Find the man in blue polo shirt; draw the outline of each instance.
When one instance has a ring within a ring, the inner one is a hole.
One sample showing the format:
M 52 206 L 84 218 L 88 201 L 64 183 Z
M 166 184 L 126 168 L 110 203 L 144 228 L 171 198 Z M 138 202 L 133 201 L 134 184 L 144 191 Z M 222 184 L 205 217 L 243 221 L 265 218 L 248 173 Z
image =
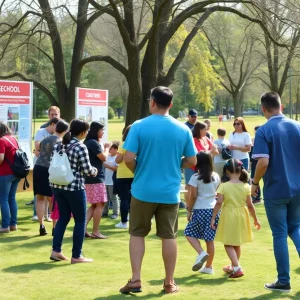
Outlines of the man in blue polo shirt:
M 184 124 L 189 127 L 191 131 L 192 131 L 194 127 L 196 122 L 197 122 L 197 118 L 198 114 L 196 110 L 195 109 L 191 109 L 190 111 L 189 109 L 188 117 L 188 121 Z
M 134 172 L 134 178 L 131 191 L 132 195 L 130 213 L 130 255 L 132 270 L 132 276 L 130 281 L 119 291 L 123 293 L 141 292 L 141 265 L 145 250 L 145 238 L 151 230 L 151 219 L 155 215 L 156 225 L 156 234 L 162 241 L 162 253 L 165 269 L 165 277 L 163 285 L 165 293 L 176 293 L 178 289 L 173 278 L 177 255 L 176 239 L 178 223 L 178 206 L 180 199 L 181 168 L 196 166 L 196 150 L 190 129 L 186 126 L 169 115 L 169 110 L 172 106 L 173 93 L 169 88 L 163 87 L 152 88 L 149 104 L 149 108 L 152 115 L 136 122 L 132 125 L 123 147 L 126 151 L 124 160 L 128 168 Z
M 274 92 L 262 94 L 261 100 L 262 110 L 268 122 L 260 127 L 257 131 L 255 137 L 255 141 L 252 158 L 258 160 L 252 186 L 252 193 L 255 197 L 259 180 L 263 177 L 264 181 L 264 192 L 265 207 L 268 220 L 273 236 L 273 246 L 277 267 L 278 279 L 273 283 L 265 284 L 265 289 L 287 292 L 291 291 L 290 280 L 289 254 L 288 252 L 287 237 L 289 236 L 295 245 L 300 256 L 300 159 L 299 155 L 300 143 L 300 123 L 285 117 L 282 113 L 282 107 L 280 98 L 278 94 Z

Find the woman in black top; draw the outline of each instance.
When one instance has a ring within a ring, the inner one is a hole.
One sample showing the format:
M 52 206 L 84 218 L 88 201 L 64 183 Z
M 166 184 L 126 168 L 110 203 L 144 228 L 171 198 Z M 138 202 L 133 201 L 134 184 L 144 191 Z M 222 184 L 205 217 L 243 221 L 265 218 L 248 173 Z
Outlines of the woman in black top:
M 86 227 L 90 221 L 93 217 L 93 230 L 91 235 L 86 231 L 85 236 L 90 237 L 96 239 L 106 239 L 107 237 L 100 233 L 99 226 L 104 206 L 107 200 L 106 188 L 104 182 L 104 173 L 103 162 L 105 162 L 108 154 L 109 145 L 105 144 L 104 152 L 99 142 L 102 137 L 104 133 L 104 124 L 95 121 L 91 123 L 89 132 L 84 142 L 88 150 L 91 164 L 93 167 L 97 168 L 98 172 L 97 176 L 93 177 L 87 177 L 85 181 L 87 200 L 87 202 L 91 204 L 87 211 L 87 220 Z

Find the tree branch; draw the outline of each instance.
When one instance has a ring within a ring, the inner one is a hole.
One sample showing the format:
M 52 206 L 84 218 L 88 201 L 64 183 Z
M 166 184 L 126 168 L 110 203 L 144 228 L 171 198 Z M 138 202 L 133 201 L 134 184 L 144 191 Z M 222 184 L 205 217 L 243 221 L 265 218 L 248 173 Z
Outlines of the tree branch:
M 84 65 L 88 63 L 97 61 L 100 62 L 102 61 L 107 63 L 109 64 L 123 74 L 126 78 L 127 79 L 129 75 L 128 72 L 128 71 L 125 67 L 110 56 L 106 56 L 96 55 L 97 56 L 92 56 L 81 60 L 79 64 L 79 68 L 83 68 Z
M 204 21 L 208 18 L 211 13 L 212 12 L 208 11 L 202 15 L 196 23 L 195 25 L 184 41 L 179 52 L 168 71 L 167 75 L 162 78 L 159 79 L 159 81 L 163 81 L 163 85 L 168 86 L 174 81 L 176 71 L 179 66 L 184 58 L 191 42 L 196 35 Z

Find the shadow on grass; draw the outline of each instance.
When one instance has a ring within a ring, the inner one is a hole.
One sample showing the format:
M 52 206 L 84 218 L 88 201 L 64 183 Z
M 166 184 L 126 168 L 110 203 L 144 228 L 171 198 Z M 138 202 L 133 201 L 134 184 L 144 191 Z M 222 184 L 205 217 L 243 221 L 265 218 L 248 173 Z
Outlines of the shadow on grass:
M 241 298 L 238 300 L 249 300 L 247 299 L 256 300 L 274 299 L 283 299 L 281 298 L 290 299 L 300 299 L 300 292 L 297 292 L 297 293 L 293 295 L 289 295 L 288 293 L 282 293 L 277 291 L 273 291 L 268 294 L 260 295 L 261 296 L 252 297 L 248 298 L 248 297 Z
M 195 273 L 194 275 L 190 275 L 185 277 L 176 277 L 175 280 L 179 287 L 182 285 L 187 286 L 206 285 L 220 285 L 228 281 L 227 275 L 221 278 L 214 278 L 208 277 L 204 275 L 203 278 L 201 274 L 197 274 Z M 159 280 L 153 280 L 147 281 L 152 285 L 162 286 L 163 284 L 163 280 L 161 279 Z
M 296 269 L 295 272 L 296 274 L 300 274 L 300 267 Z
M 28 273 L 31 271 L 37 270 L 40 271 L 46 271 L 54 268 L 61 267 L 65 267 L 70 265 L 70 263 L 66 264 L 61 262 L 54 262 L 51 261 L 47 262 L 42 262 L 30 264 L 31 263 L 21 265 L 17 265 L 2 269 L 3 272 L 10 273 Z
M 97 297 L 98 298 L 94 298 L 94 300 L 111 299 L 115 300 L 116 299 L 133 298 L 139 297 L 137 298 L 140 299 L 147 299 L 160 298 L 165 295 L 162 290 L 159 293 L 155 294 L 149 294 L 143 295 L 139 293 L 138 295 L 133 293 L 127 294 L 123 294 L 119 293 L 114 295 Z

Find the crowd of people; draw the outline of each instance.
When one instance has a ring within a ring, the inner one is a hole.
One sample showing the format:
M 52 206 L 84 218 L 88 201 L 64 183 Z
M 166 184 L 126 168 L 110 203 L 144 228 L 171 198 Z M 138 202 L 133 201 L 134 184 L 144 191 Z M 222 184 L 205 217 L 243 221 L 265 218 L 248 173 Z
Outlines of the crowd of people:
M 261 229 L 253 204 L 261 203 L 260 179 L 264 177 L 264 200 L 267 216 L 273 235 L 275 257 L 277 266 L 278 278 L 275 282 L 265 285 L 266 289 L 287 292 L 291 291 L 287 236 L 291 237 L 300 255 L 300 184 L 298 179 L 300 174 L 300 161 L 295 150 L 300 146 L 300 124 L 283 116 L 280 96 L 275 93 L 266 93 L 261 98 L 262 110 L 268 121 L 265 125 L 255 127 L 255 139 L 251 139 L 244 120 L 240 116 L 233 121 L 234 130 L 226 140 L 226 130 L 222 128 L 217 129 L 218 138 L 214 139 L 210 129 L 211 121 L 197 122 L 198 112 L 194 109 L 189 111 L 187 123 L 181 123 L 169 115 L 169 110 L 172 106 L 173 92 L 165 87 L 152 88 L 149 102 L 150 116 L 123 128 L 121 144 L 116 141 L 103 143 L 104 125 L 97 121 L 88 122 L 76 118 L 69 124 L 60 117 L 59 107 L 50 107 L 48 111 L 49 121 L 38 130 L 35 136 L 35 163 L 33 171 L 34 213 L 39 223 L 39 236 L 45 236 L 47 232 L 44 220 L 52 220 L 53 243 L 50 259 L 55 261 L 70 260 L 61 251 L 65 231 L 70 219 L 74 217 L 73 243 L 71 263 L 91 263 L 93 259 L 82 256 L 83 238 L 108 239 L 100 230 L 101 217 L 109 217 L 110 203 L 112 207 L 111 219 L 121 219 L 114 227 L 129 230 L 130 235 L 129 248 L 132 272 L 131 279 L 120 289 L 121 293 L 142 292 L 141 267 L 145 249 L 145 237 L 149 234 L 154 217 L 156 225 L 156 234 L 161 240 L 165 274 L 163 289 L 165 293 L 175 293 L 179 290 L 174 279 L 177 251 L 176 239 L 178 228 L 178 211 L 180 200 L 180 191 L 183 169 L 186 186 L 185 198 L 188 222 L 183 235 L 198 254 L 191 270 L 207 274 L 214 274 L 213 262 L 215 254 L 214 240 L 223 243 L 230 263 L 223 268 L 230 279 L 245 276 L 240 264 L 241 246 L 253 240 L 250 215 L 256 228 Z M 8 233 L 17 230 L 17 213 L 16 192 L 19 180 L 12 172 L 11 163 L 19 146 L 6 124 L 0 122 L 0 201 L 2 221 L 0 233 Z M 49 178 L 49 168 L 56 153 L 65 153 L 74 178 L 67 184 L 58 184 Z M 87 225 L 93 220 L 92 233 L 88 232 Z M 206 250 L 201 246 L 201 239 L 206 243 Z M 286 132 L 293 136 L 290 140 Z

